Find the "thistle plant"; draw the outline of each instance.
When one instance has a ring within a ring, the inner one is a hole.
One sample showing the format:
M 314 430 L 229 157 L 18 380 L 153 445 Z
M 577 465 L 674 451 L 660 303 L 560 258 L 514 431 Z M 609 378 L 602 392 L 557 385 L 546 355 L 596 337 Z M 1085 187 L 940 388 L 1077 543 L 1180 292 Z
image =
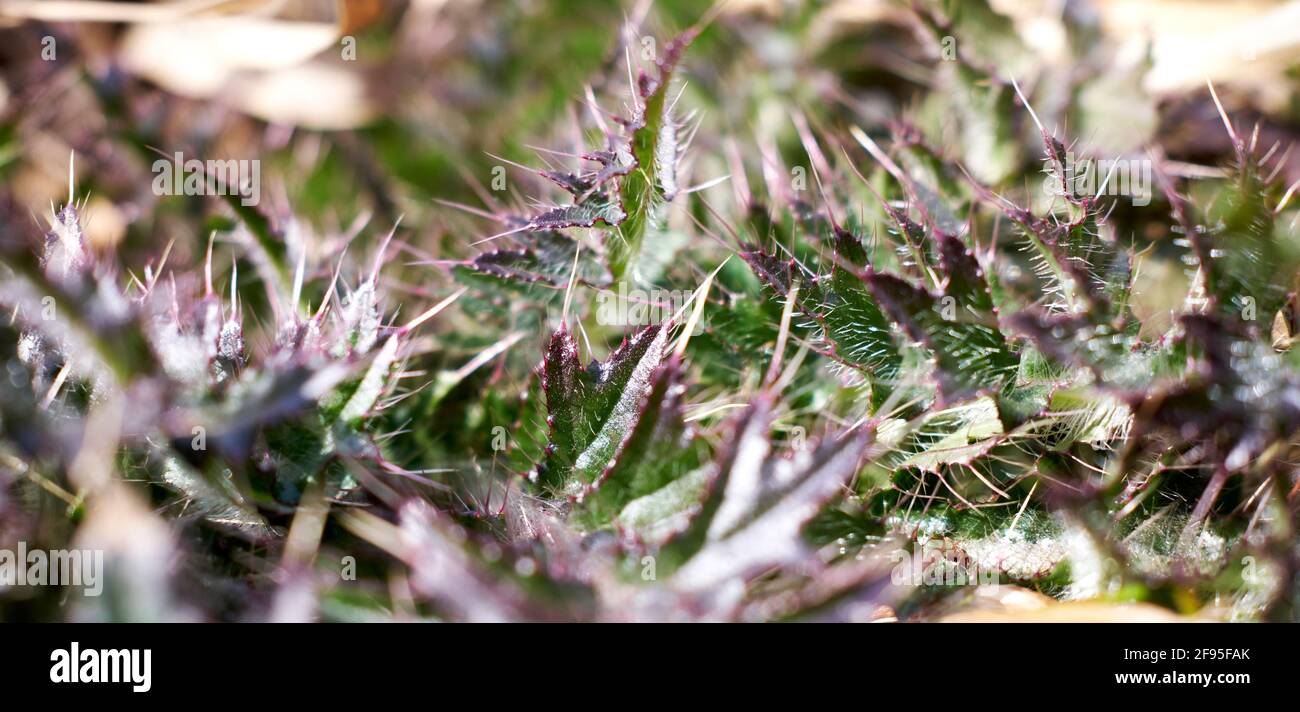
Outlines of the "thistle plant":
M 36 534 L 108 547 L 125 573 L 105 605 L 79 605 L 86 618 L 573 620 L 932 620 L 966 610 L 993 586 L 1032 590 L 1047 610 L 1072 611 L 1082 601 L 1148 614 L 1246 621 L 1296 618 L 1296 462 L 1300 455 L 1300 365 L 1296 353 L 1300 210 L 1280 176 L 1285 155 L 1246 129 L 1207 87 L 1232 155 L 1219 173 L 1195 180 L 1147 143 L 1112 162 L 1069 134 L 1070 118 L 1099 88 L 1095 77 L 1040 71 L 1003 16 L 977 3 L 916 3 L 905 19 L 932 70 L 916 100 L 882 118 L 834 84 L 731 131 L 737 106 L 772 106 L 763 81 L 729 82 L 744 66 L 698 69 L 706 89 L 691 89 L 694 55 L 709 55 L 714 14 L 665 41 L 631 22 L 597 87 L 572 87 L 583 105 L 556 123 L 567 145 L 536 149 L 534 162 L 489 156 L 503 187 L 478 190 L 482 206 L 447 198 L 434 214 L 448 232 L 431 239 L 410 221 L 319 235 L 285 207 L 263 209 L 229 195 L 187 265 L 169 263 L 170 246 L 142 266 L 90 249 L 75 187 L 38 242 L 5 245 L 1 299 L 12 316 L 1 330 L 8 378 L 0 380 L 0 506 L 59 522 Z M 95 523 L 129 510 L 143 529 L 163 532 L 150 570 Z M 1157 250 L 1176 266 L 1178 303 L 1152 309 L 1141 286 Z M 613 295 L 640 301 L 611 322 L 596 306 Z M 666 310 L 653 296 L 666 290 L 690 295 Z M 149 605 L 128 606 L 144 581 L 154 583 Z

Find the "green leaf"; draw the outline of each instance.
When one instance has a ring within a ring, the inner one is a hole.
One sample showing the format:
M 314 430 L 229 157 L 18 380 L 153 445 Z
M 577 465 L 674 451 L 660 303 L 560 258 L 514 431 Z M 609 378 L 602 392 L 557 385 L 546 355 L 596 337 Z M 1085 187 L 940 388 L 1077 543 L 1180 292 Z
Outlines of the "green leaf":
M 618 515 L 616 520 L 619 527 L 635 532 L 640 539 L 653 546 L 666 540 L 683 526 L 682 519 L 688 517 L 703 496 L 712 474 L 712 465 L 705 465 L 680 476 L 659 489 L 628 502 Z

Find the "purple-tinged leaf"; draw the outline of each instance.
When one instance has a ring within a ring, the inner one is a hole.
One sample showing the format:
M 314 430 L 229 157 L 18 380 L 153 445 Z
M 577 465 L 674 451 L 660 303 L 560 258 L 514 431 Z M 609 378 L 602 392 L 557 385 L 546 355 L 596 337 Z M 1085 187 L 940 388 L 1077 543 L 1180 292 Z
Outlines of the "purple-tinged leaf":
M 865 277 L 869 290 L 884 312 L 914 340 L 927 346 L 936 356 L 935 376 L 943 403 L 959 401 L 981 392 L 999 392 L 1011 382 L 1018 364 L 1018 357 L 1011 349 L 996 326 L 986 314 L 972 313 L 954 294 L 938 296 L 893 275 L 870 271 Z M 960 280 L 967 281 L 969 276 L 960 276 Z
M 536 481 L 553 494 L 577 495 L 599 478 L 613 462 L 627 434 L 637 425 L 642 400 L 652 385 L 652 377 L 666 353 L 668 325 L 651 325 L 629 337 L 603 362 L 592 362 L 585 370 L 579 365 L 576 343 L 567 328 L 562 326 L 552 337 L 541 371 L 547 406 L 550 441 L 546 458 L 534 473 Z

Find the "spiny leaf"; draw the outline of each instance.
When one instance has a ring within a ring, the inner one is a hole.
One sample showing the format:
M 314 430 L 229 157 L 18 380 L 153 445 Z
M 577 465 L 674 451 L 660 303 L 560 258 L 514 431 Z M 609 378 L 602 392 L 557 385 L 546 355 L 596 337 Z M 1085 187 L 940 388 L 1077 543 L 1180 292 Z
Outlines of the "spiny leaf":
M 214 484 L 178 457 L 159 450 L 157 454 L 159 463 L 154 469 L 157 480 L 184 497 L 183 511 L 192 513 L 220 529 L 227 530 L 256 542 L 262 542 L 273 538 L 277 533 L 254 508 L 250 506 L 229 482 Z
M 770 451 L 769 433 L 773 400 L 770 394 L 759 398 L 746 410 L 732 419 L 728 428 L 731 434 L 717 470 L 709 482 L 694 514 L 685 527 L 673 535 L 658 551 L 659 568 L 674 570 L 689 560 L 705 545 L 718 514 L 725 503 L 732 476 L 738 476 L 753 481 L 758 479 L 760 466 Z M 751 506 L 756 493 L 743 496 Z M 743 507 L 742 503 L 737 501 L 727 507 Z
M 1300 422 L 1300 379 L 1281 367 L 1281 358 L 1265 343 L 1243 338 L 1217 317 L 1206 315 L 1184 315 L 1179 322 L 1198 364 L 1188 379 L 1146 392 L 1143 399 L 1132 398 L 1135 415 L 1131 444 L 1122 461 L 1129 465 L 1150 445 L 1149 436 L 1154 432 L 1167 431 L 1183 442 L 1206 441 L 1214 445 L 1204 455 L 1223 466 L 1228 472 L 1268 466 L 1270 458 L 1262 457 L 1270 448 L 1293 439 Z
M 1264 180 L 1257 157 L 1243 146 L 1239 146 L 1237 163 L 1218 195 L 1205 211 L 1210 230 L 1193 232 L 1192 239 L 1203 244 L 1195 253 L 1208 259 L 1209 264 L 1201 265 L 1208 293 L 1213 297 L 1219 314 L 1233 320 L 1269 324 L 1293 287 L 1297 266 L 1297 255 L 1284 249 L 1274 230 L 1274 214 L 1269 202 L 1271 186 Z
M 1055 217 L 1038 218 L 1026 211 L 1018 209 L 1009 210 L 1007 214 L 1017 225 L 1025 240 L 1025 250 L 1030 252 L 1035 270 L 1043 284 L 1043 291 L 1051 297 L 1046 306 L 1053 311 L 1081 314 L 1104 312 L 1106 279 L 1104 269 L 1104 249 L 1099 242 L 1099 234 L 1094 215 L 1095 207 L 1085 206 L 1086 213 L 1074 222 L 1062 223 Z
M 396 359 L 400 341 L 398 335 L 392 335 L 385 341 L 384 345 L 374 357 L 371 363 L 351 394 L 338 413 L 337 420 L 343 423 L 351 424 L 365 416 L 371 411 L 387 384 L 389 372 Z
M 1000 392 L 1012 379 L 1019 359 L 1006 342 L 989 312 L 978 312 L 975 307 L 981 305 L 992 309 L 987 290 L 972 291 L 972 282 L 982 276 L 978 271 L 973 275 L 957 273 L 949 276 L 949 283 L 954 293 L 937 296 L 898 277 L 872 271 L 864 276 L 869 289 L 882 309 L 915 340 L 924 344 L 934 352 L 938 367 L 935 374 L 943 402 L 951 402 L 963 399 L 980 391 Z M 949 266 L 969 265 L 964 261 Z M 964 296 L 969 302 L 964 304 L 959 297 Z
M 713 471 L 711 463 L 685 473 L 657 490 L 628 502 L 618 514 L 616 522 L 619 527 L 636 533 L 637 537 L 651 547 L 657 546 L 682 529 L 703 496 Z
M 277 234 L 268 216 L 253 204 L 246 202 L 242 189 L 234 190 L 227 189 L 220 192 L 223 200 L 243 223 L 253 238 L 254 260 L 267 283 L 273 289 L 275 294 L 287 303 L 291 293 L 292 278 L 289 272 L 284 236 Z M 208 180 L 216 180 L 211 175 Z
M 694 442 L 684 422 L 683 405 L 685 386 L 681 384 L 682 368 L 679 360 L 675 357 L 659 367 L 653 376 L 650 388 L 642 399 L 634 427 L 626 434 L 613 463 L 581 498 L 578 505 L 583 521 L 593 528 L 605 525 L 633 499 L 650 496 L 701 465 L 701 444 Z
M 541 284 L 559 288 L 565 285 L 573 268 L 575 253 L 579 248 L 576 241 L 557 231 L 544 230 L 521 233 L 518 237 L 525 246 L 518 249 L 502 249 L 485 252 L 456 266 L 459 271 L 471 271 L 508 283 L 518 283 L 522 285 Z M 590 256 L 589 252 L 579 257 L 577 278 L 585 282 L 604 285 L 608 280 L 608 275 Z
M 1142 350 L 1132 334 L 1115 330 L 1110 324 L 1096 324 L 1086 317 L 1066 314 L 1051 314 L 1039 309 L 1027 309 L 1010 316 L 1005 322 L 1012 330 L 1029 338 L 1041 352 L 1056 362 L 1065 366 L 1090 369 L 1097 383 L 1111 387 L 1129 389 L 1148 385 L 1161 375 L 1156 354 Z
M 631 153 L 636 165 L 622 180 L 617 196 L 627 217 L 607 242 L 610 268 L 616 280 L 628 275 L 653 224 L 663 218 L 659 214 L 663 202 L 672 200 L 677 191 L 676 176 L 680 139 L 667 99 L 667 92 L 678 63 L 687 46 L 693 41 L 696 33 L 692 30 L 677 37 L 664 48 L 663 57 L 656 62 L 657 75 L 653 77 L 642 72 L 638 82 L 640 111 L 629 123 Z
M 95 356 L 121 383 L 128 383 L 137 375 L 148 375 L 157 372 L 157 359 L 134 315 L 115 315 L 100 306 L 91 284 L 66 284 L 50 279 L 31 254 L 0 254 L 0 270 L 10 270 L 13 276 L 5 278 L 21 284 L 25 289 L 18 294 L 7 293 L 3 295 L 8 302 L 22 308 L 25 318 L 38 328 L 46 330 L 55 339 L 75 342 L 66 346 L 89 347 Z M 54 305 L 56 319 L 49 320 L 34 318 L 45 310 L 47 303 Z
M 902 361 L 896 338 L 896 330 L 867 291 L 862 279 L 838 265 L 833 268 L 829 288 L 823 291 L 822 307 L 829 340 L 836 345 L 836 352 L 850 362 L 863 368 L 872 376 L 873 384 L 879 384 L 884 392 L 888 392 L 898 375 Z
M 770 457 L 771 395 L 761 396 L 749 413 L 736 420 L 732 448 L 723 461 L 697 516 L 685 530 L 660 549 L 660 566 L 677 570 L 672 581 L 687 590 L 706 590 L 730 578 L 745 578 L 767 568 L 796 561 L 811 549 L 800 533 L 826 502 L 843 490 L 844 484 L 858 468 L 868 439 L 861 433 L 824 441 L 813 453 L 795 453 L 792 458 Z
M 618 226 L 626 220 L 627 214 L 619 203 L 606 201 L 603 196 L 594 196 L 583 202 L 571 205 L 555 207 L 536 216 L 530 222 L 530 229 L 550 231 L 576 227 L 590 228 L 600 223 L 610 226 Z
M 638 408 L 666 351 L 668 326 L 651 325 L 631 336 L 603 362 L 594 362 L 584 370 L 578 362 L 576 341 L 564 325 L 552 336 L 541 371 L 551 437 L 546 459 L 534 473 L 534 479 L 549 493 L 575 495 L 596 480 L 614 460 L 627 432 L 635 426 L 640 414 Z
M 939 230 L 950 234 L 960 234 L 966 227 L 957 216 L 963 214 L 970 198 L 969 191 L 963 190 L 963 185 L 948 172 L 952 169 L 924 140 L 918 129 L 908 125 L 901 124 L 894 127 L 894 150 L 900 163 L 910 176 L 926 213 L 934 220 Z
M 868 374 L 873 383 L 873 400 L 878 404 L 893 388 L 903 361 L 895 337 L 895 329 L 867 291 L 862 279 L 851 271 L 855 260 L 866 261 L 860 242 L 845 233 L 837 237 L 837 255 L 844 255 L 843 264 L 836 262 L 829 279 L 810 283 L 800 291 L 796 306 L 821 326 L 826 340 L 833 348 L 833 355 Z M 740 254 L 759 278 L 780 295 L 787 296 L 791 287 L 793 261 L 786 261 L 758 250 L 749 250 Z

